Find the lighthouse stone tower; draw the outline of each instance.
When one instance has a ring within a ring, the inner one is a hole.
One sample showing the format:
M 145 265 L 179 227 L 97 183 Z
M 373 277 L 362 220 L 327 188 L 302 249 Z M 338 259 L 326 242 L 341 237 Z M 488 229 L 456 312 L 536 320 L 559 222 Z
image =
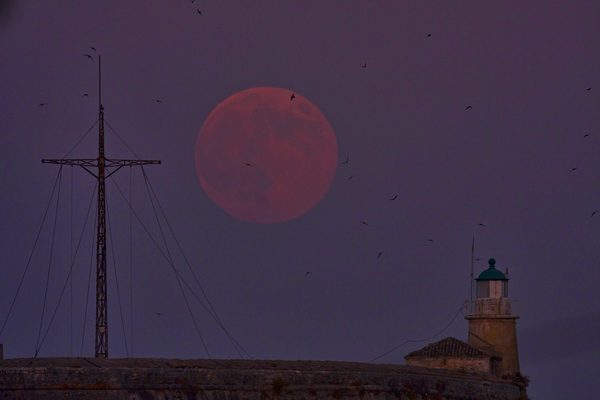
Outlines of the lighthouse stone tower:
M 484 350 L 502 353 L 502 375 L 511 375 L 520 372 L 517 342 L 516 327 L 516 321 L 519 317 L 518 301 L 511 301 L 508 297 L 508 282 L 509 278 L 495 267 L 496 261 L 492 257 L 489 261 L 489 268 L 481 273 L 476 280 L 476 300 L 467 302 L 467 313 L 465 317 L 469 322 L 468 344 Z

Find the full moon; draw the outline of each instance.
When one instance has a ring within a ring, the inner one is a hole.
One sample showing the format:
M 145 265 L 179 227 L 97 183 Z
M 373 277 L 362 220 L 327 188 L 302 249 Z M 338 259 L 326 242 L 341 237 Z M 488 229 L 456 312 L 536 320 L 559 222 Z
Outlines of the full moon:
M 242 91 L 231 96 L 217 106 L 210 114 L 201 128 L 195 146 L 195 164 L 198 177 L 205 192 L 221 209 L 241 220 L 255 223 L 266 224 L 289 221 L 300 216 L 315 206 L 329 190 L 337 169 L 338 159 L 337 141 L 333 129 L 319 109 L 303 96 L 289 90 L 269 87 L 259 87 Z

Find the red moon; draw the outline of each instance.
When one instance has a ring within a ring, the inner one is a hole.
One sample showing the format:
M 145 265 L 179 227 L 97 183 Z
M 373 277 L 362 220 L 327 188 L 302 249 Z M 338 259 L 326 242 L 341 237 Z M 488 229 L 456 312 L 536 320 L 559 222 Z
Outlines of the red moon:
M 201 128 L 195 146 L 195 164 L 198 177 L 205 192 L 218 206 L 231 215 L 241 220 L 255 223 L 266 224 L 288 221 L 298 217 L 315 206 L 329 190 L 337 169 L 338 159 L 337 141 L 333 129 L 318 108 L 301 95 L 285 89 L 266 87 L 259 87 L 242 91 L 231 96 L 217 106 L 208 117 Z

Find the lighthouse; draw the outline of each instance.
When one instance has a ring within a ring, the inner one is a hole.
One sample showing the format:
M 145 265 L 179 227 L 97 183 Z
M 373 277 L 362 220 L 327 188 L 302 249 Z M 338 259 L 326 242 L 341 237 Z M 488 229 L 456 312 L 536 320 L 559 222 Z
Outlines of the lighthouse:
M 465 317 L 469 322 L 468 344 L 474 347 L 491 352 L 500 353 L 502 357 L 502 375 L 513 375 L 520 371 L 519 362 L 516 329 L 516 321 L 519 317 L 518 301 L 511 301 L 508 297 L 508 279 L 507 275 L 496 269 L 496 260 L 492 258 L 489 262 L 489 267 L 476 278 L 476 299 L 472 301 L 467 301 L 466 308 L 467 312 Z

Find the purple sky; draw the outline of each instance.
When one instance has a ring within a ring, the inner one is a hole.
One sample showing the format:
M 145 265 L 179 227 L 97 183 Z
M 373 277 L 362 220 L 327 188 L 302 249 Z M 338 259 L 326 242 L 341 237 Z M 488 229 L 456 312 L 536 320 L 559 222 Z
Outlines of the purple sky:
M 487 2 L 374 2 L 343 1 L 261 2 L 115 1 L 13 1 L 12 14 L 0 16 L 0 260 L 0 323 L 4 322 L 35 241 L 60 167 L 40 163 L 41 158 L 63 158 L 95 123 L 98 115 L 97 54 L 102 55 L 102 100 L 105 107 L 107 158 L 134 158 L 119 136 L 143 159 L 163 160 L 144 169 L 183 251 L 225 327 L 253 358 L 369 361 L 407 340 L 433 336 L 448 324 L 468 295 L 472 239 L 475 235 L 475 275 L 487 267 L 486 259 L 494 257 L 500 270 L 510 268 L 510 298 L 521 303 L 517 328 L 522 372 L 532 377 L 532 398 L 588 398 L 600 390 L 596 374 L 600 365 L 600 243 L 600 200 L 600 3 L 591 1 Z M 194 166 L 194 147 L 200 127 L 213 109 L 232 94 L 257 86 L 282 87 L 306 97 L 323 112 L 337 135 L 340 162 L 334 182 L 323 200 L 303 216 L 285 223 L 262 225 L 239 221 L 216 206 L 201 189 Z M 172 270 L 136 220 L 132 221 L 133 272 L 130 266 L 129 211 L 114 182 L 127 195 L 132 187 L 134 208 L 156 241 L 162 241 L 140 170 L 126 168 L 107 181 L 107 195 L 124 323 L 122 328 L 111 250 L 109 261 L 109 356 L 198 358 L 207 357 Z M 53 201 L 17 301 L 0 340 L 6 358 L 32 357 L 38 338 L 56 207 Z M 42 330 L 44 336 L 68 272 L 71 243 L 78 244 L 95 180 L 81 168 L 63 168 L 55 247 Z M 74 267 L 72 296 L 69 284 L 39 356 L 80 356 L 92 245 L 92 212 Z M 188 291 L 192 313 L 212 358 L 239 358 L 226 336 Z M 466 341 L 468 325 L 461 315 L 437 338 L 406 345 L 376 362 L 405 364 L 403 355 L 450 335 Z M 98 153 L 96 126 L 68 157 L 93 158 Z M 196 293 L 200 293 L 172 237 L 166 234 L 175 265 Z M 93 357 L 93 278 L 82 355 Z M 69 225 L 73 193 L 73 235 Z

